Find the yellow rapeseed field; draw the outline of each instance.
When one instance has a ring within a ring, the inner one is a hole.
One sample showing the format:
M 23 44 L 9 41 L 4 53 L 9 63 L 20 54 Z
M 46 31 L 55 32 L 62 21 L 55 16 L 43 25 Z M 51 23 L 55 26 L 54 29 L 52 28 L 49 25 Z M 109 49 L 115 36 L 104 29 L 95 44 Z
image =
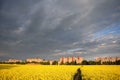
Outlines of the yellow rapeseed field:
M 91 65 L 87 66 L 87 65 L 82 66 L 78 65 L 75 66 L 71 65 L 53 65 L 55 66 L 51 65 L 13 65 L 1 64 L 0 67 L 0 80 L 73 80 L 73 77 L 76 72 L 77 69 L 80 68 L 82 72 L 82 79 L 85 80 L 120 80 L 120 66 L 114 65 Z

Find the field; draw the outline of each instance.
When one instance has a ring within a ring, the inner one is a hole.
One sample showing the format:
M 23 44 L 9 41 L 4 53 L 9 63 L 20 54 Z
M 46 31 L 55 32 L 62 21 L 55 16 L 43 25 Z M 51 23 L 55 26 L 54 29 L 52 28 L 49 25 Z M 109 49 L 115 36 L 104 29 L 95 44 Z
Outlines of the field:
M 120 80 L 120 66 L 114 65 L 100 65 L 78 66 L 56 65 L 57 66 L 47 65 L 14 65 L 0 64 L 0 80 L 73 80 L 73 77 L 76 72 L 77 69 L 80 68 L 82 72 L 82 79 L 85 80 Z

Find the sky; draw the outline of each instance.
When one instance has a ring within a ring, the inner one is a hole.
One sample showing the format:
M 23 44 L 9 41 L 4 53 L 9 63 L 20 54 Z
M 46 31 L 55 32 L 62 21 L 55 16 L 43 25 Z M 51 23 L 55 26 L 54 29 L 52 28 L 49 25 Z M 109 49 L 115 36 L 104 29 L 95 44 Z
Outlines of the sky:
M 37 57 L 47 59 L 52 59 L 56 60 L 63 56 L 80 56 L 88 60 L 93 59 L 96 57 L 106 57 L 110 56 L 115 57 L 120 57 L 120 0 L 0 0 L 0 60 L 11 58 L 21 59 L 32 58 Z

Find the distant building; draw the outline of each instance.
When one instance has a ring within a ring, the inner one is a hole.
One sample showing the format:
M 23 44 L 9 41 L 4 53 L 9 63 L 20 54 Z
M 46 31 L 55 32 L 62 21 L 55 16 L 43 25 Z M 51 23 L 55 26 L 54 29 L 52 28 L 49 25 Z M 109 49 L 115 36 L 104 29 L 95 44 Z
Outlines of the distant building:
M 109 57 L 104 57 L 100 58 L 102 57 L 99 57 L 95 58 L 96 63 L 97 62 L 101 62 L 101 64 L 104 62 L 114 62 L 120 60 L 120 58 L 116 57 L 117 58 Z
M 52 60 L 47 60 L 39 58 L 28 58 L 30 59 L 26 59 L 26 62 L 32 63 L 33 62 L 38 62 L 36 63 L 43 62 L 49 62 L 51 66 L 53 62 Z
M 120 57 L 117 57 L 116 59 L 117 61 L 120 60 Z
M 60 59 L 58 63 L 59 64 L 63 63 L 67 63 L 68 61 L 68 63 L 75 62 L 75 60 L 78 65 L 78 63 L 82 63 L 82 61 L 85 60 L 81 57 L 64 57 L 60 58 Z
M 43 62 L 45 60 L 38 58 L 30 58 L 25 60 L 27 61 L 25 62 Z
M 11 63 L 22 62 L 22 60 L 14 59 L 10 59 L 7 61 L 5 62 Z
M 49 63 L 50 61 L 50 65 L 52 65 L 54 61 L 50 60 Z

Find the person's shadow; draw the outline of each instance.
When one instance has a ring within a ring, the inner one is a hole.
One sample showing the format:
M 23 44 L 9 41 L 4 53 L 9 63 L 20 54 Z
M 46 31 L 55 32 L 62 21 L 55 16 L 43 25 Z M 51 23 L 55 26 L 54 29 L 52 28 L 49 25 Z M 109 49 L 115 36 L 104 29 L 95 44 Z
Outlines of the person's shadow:
M 75 73 L 73 80 L 82 80 L 82 76 L 80 68 L 78 68 L 77 71 L 77 73 Z

